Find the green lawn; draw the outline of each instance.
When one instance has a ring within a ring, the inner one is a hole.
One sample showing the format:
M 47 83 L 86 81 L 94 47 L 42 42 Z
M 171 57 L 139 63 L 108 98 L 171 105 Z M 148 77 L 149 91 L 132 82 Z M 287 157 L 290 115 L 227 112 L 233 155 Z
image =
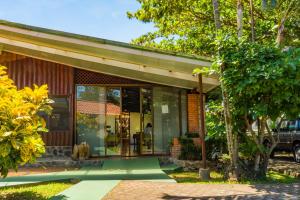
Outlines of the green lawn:
M 198 172 L 186 172 L 182 171 L 178 170 L 180 171 L 166 171 L 167 174 L 174 179 L 179 183 L 193 183 L 204 184 L 209 183 L 213 184 L 230 183 L 254 184 L 257 183 L 291 183 L 300 182 L 300 179 L 289 176 L 275 172 L 268 172 L 267 178 L 262 180 L 258 180 L 254 181 L 250 180 L 244 180 L 240 182 L 230 182 L 226 180 L 224 180 L 224 178 L 222 174 L 212 170 L 210 174 L 211 178 L 209 181 L 202 181 L 202 180 L 198 178 Z
M 51 182 L 43 183 L 36 185 L 32 185 L 20 186 L 12 187 L 0 188 L 0 200 L 47 200 L 51 198 L 51 197 L 68 188 L 75 184 L 76 183 L 74 183 L 70 181 L 65 181 L 67 182 Z

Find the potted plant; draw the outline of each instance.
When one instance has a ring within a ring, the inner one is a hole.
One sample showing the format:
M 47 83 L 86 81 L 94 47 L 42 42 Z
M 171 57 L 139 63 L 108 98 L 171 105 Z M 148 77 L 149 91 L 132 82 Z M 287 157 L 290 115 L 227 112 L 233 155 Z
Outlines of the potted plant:
M 173 143 L 174 147 L 175 145 L 179 145 L 179 138 L 178 137 L 174 137 L 173 139 Z

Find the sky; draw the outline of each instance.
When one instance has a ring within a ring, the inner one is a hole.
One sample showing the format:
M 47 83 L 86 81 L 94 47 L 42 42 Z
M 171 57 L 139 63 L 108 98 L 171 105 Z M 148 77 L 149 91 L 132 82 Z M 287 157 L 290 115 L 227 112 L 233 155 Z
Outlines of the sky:
M 139 3 L 135 0 L 1 0 L 0 15 L 0 19 L 41 27 L 47 28 L 91 36 L 118 41 L 128 42 L 137 37 L 154 29 L 153 24 L 146 24 L 132 19 L 128 19 L 126 15 L 126 11 L 136 11 L 139 7 Z

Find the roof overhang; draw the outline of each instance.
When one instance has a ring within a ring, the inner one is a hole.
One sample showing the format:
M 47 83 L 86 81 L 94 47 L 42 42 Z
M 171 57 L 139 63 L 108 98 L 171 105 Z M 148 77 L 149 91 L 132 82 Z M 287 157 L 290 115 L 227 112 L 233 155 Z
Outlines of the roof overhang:
M 197 77 L 192 76 L 193 69 L 197 67 L 211 67 L 211 62 L 208 58 L 177 55 L 170 53 L 117 42 L 56 31 L 40 28 L 27 26 L 4 21 L 0 21 L 0 40 L 1 50 L 33 57 L 63 64 L 77 68 L 133 79 L 139 80 L 152 83 L 190 89 L 197 87 L 198 81 Z M 204 91 L 206 92 L 219 85 L 218 77 L 214 76 L 203 77 L 203 81 Z

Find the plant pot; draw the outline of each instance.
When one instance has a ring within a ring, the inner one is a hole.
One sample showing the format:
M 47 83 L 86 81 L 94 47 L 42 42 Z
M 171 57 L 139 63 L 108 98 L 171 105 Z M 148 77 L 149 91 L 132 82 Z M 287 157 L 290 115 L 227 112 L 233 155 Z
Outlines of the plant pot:
M 174 137 L 173 140 L 173 146 L 178 145 L 179 145 L 179 139 L 176 137 Z
M 192 138 L 193 140 L 194 145 L 197 146 L 201 146 L 202 143 L 201 138 Z

